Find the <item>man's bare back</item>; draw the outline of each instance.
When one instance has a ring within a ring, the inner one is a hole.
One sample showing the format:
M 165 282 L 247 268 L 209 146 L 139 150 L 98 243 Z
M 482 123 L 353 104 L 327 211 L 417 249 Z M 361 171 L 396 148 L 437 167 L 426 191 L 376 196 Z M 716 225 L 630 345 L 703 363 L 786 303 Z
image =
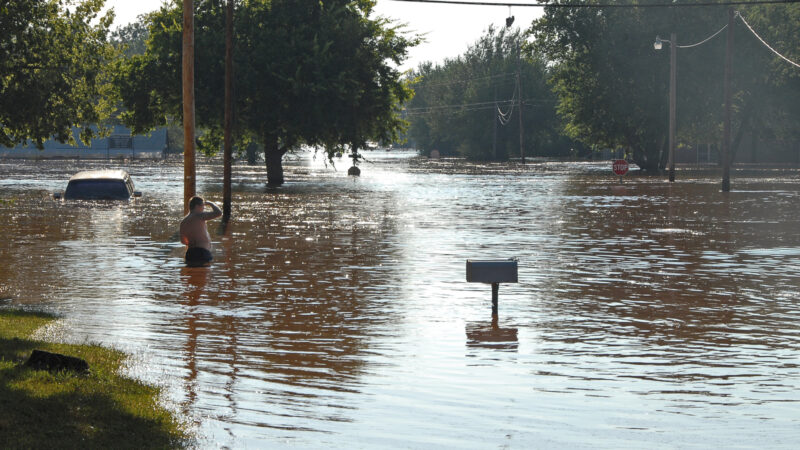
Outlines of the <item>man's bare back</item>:
M 190 202 L 190 212 L 185 216 L 180 225 L 180 232 L 181 242 L 187 246 L 187 253 L 186 257 L 187 263 L 189 263 L 194 249 L 204 249 L 208 252 L 202 252 L 202 254 L 208 254 L 208 261 L 210 261 L 211 241 L 206 225 L 206 221 L 220 217 L 223 213 L 214 203 L 205 201 L 198 197 L 194 197 Z M 212 211 L 208 212 L 204 212 L 204 205 L 210 206 Z

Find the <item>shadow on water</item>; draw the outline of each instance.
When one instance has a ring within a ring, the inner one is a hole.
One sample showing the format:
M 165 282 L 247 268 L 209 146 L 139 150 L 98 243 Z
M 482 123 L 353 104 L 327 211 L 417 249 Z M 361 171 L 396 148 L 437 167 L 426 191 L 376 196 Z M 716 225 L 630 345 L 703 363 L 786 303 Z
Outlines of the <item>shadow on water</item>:
M 518 337 L 518 328 L 512 327 L 500 327 L 499 322 L 498 315 L 492 315 L 492 320 L 487 322 L 476 321 L 467 323 L 465 329 L 468 348 L 481 348 L 497 350 L 517 351 L 519 346 Z
M 370 351 L 370 341 L 395 316 L 382 300 L 363 295 L 367 292 L 386 292 L 399 282 L 383 260 L 396 251 L 385 238 L 394 228 L 391 211 L 372 203 L 350 205 L 352 209 L 341 211 L 324 193 L 319 200 L 311 200 L 304 194 L 284 190 L 269 194 L 241 193 L 237 202 L 246 213 L 223 226 L 208 224 L 221 234 L 215 236 L 215 260 L 209 268 L 180 268 L 180 285 L 156 294 L 156 300 L 175 307 L 180 313 L 165 317 L 161 327 L 185 334 L 182 355 L 175 355 L 186 384 L 183 406 L 246 425 L 283 430 L 326 431 L 332 423 L 350 421 L 348 398 L 360 391 L 359 379 L 368 369 L 365 357 Z M 210 387 L 224 397 L 223 403 L 201 391 Z M 300 416 L 311 421 L 302 426 L 293 425 Z

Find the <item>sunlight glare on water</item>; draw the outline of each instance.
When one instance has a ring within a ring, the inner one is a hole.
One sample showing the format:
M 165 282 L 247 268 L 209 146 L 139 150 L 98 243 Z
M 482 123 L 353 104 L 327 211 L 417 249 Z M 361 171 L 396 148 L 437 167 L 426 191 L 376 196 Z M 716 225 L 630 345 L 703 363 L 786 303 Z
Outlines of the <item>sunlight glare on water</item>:
M 681 171 L 678 183 L 632 175 L 619 187 L 606 164 L 554 163 L 520 166 L 420 159 L 409 153 L 373 152 L 358 179 L 345 176 L 347 161 L 338 160 L 335 168 L 302 154 L 287 162 L 287 186 L 266 190 L 264 167 L 234 166 L 234 219 L 224 233 L 217 222 L 210 223 L 216 262 L 209 268 L 184 268 L 176 230 L 182 214 L 182 168 L 178 163 L 40 162 L 0 161 L 1 285 L 16 304 L 48 309 L 63 315 L 71 340 L 100 342 L 133 352 L 135 375 L 166 386 L 171 400 L 197 423 L 203 447 L 347 447 L 528 448 L 736 446 L 791 447 L 800 437 L 800 311 L 800 175 L 792 170 L 737 173 L 733 193 L 721 194 L 717 177 L 701 171 Z M 58 202 L 49 197 L 80 169 L 122 166 L 145 196 L 128 203 Z M 500 285 L 500 318 L 491 320 L 489 285 L 465 283 L 465 259 L 519 257 L 520 283 Z M 200 164 L 198 191 L 213 201 L 221 200 L 221 165 Z

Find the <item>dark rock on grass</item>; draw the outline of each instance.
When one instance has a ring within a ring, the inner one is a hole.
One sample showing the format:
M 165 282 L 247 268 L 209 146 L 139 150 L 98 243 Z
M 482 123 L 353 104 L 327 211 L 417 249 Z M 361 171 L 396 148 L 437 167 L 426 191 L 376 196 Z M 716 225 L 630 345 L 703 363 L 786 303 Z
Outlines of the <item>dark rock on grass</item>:
M 70 371 L 86 375 L 89 371 L 89 364 L 84 360 L 79 358 L 56 353 L 52 353 L 40 350 L 33 350 L 31 357 L 23 364 L 27 367 L 37 370 L 46 370 L 52 372 Z
M 10 294 L 8 287 L 3 285 L 0 285 L 0 304 L 9 303 L 13 300 Z

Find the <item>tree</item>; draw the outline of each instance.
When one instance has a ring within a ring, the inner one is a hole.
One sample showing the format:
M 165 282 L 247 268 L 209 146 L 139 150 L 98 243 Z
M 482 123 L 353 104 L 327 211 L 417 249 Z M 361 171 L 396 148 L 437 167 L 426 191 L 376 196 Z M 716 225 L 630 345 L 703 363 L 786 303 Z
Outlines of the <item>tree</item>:
M 737 17 L 734 59 L 734 86 L 736 93 L 734 98 L 738 114 L 738 130 L 733 137 L 732 150 L 734 155 L 738 152 L 743 136 L 748 133 L 754 141 L 760 138 L 796 143 L 800 138 L 800 127 L 796 126 L 800 118 L 800 69 L 779 58 L 761 43 L 744 24 L 746 20 L 760 36 L 779 49 L 781 53 L 794 61 L 800 61 L 800 51 L 795 43 L 800 39 L 800 4 L 786 5 L 764 5 L 743 7 L 740 11 L 744 19 Z
M 282 156 L 301 145 L 322 146 L 331 156 L 345 146 L 356 152 L 369 140 L 391 141 L 403 126 L 398 106 L 412 95 L 397 68 L 418 39 L 404 36 L 399 28 L 382 18 L 371 18 L 374 2 L 365 0 L 301 1 L 278 0 L 241 2 L 235 12 L 235 111 L 237 140 L 241 149 L 252 140 L 264 146 L 269 185 L 283 185 Z M 123 118 L 138 133 L 163 124 L 168 116 L 180 117 L 180 11 L 175 2 L 147 16 L 150 37 L 144 55 L 135 55 L 121 63 L 116 81 L 127 112 Z M 201 150 L 215 153 L 222 137 L 224 56 L 224 14 L 223 1 L 198 2 L 196 14 L 196 109 L 198 127 L 204 129 Z
M 135 22 L 119 27 L 111 33 L 111 42 L 122 52 L 125 57 L 129 57 L 136 55 L 144 54 L 146 49 L 146 42 L 149 37 L 149 30 L 146 25 L 146 16 L 139 16 Z
M 88 126 L 100 123 L 113 111 L 112 97 L 104 67 L 114 58 L 114 49 L 107 41 L 108 31 L 113 18 L 111 13 L 100 16 L 103 0 L 65 1 L 48 0 L 22 0 L 2 3 L 0 13 L 0 144 L 9 147 L 31 141 L 41 149 L 45 140 L 53 138 L 61 142 L 74 141 L 72 126 L 81 126 L 80 139 L 87 143 L 96 132 Z
M 543 17 L 534 21 L 529 33 L 535 38 L 533 48 L 542 53 L 553 67 L 552 88 L 559 98 L 558 112 L 566 120 L 569 135 L 593 146 L 630 149 L 635 163 L 645 171 L 658 172 L 665 164 L 668 111 L 669 56 L 667 51 L 655 52 L 652 46 L 655 35 L 667 36 L 676 31 L 680 46 L 700 42 L 726 24 L 726 8 L 721 7 L 572 9 L 547 7 Z M 722 77 L 725 40 L 717 38 L 697 47 L 677 49 L 678 140 L 709 142 L 719 139 L 722 117 Z M 768 109 L 757 105 L 777 93 L 769 86 L 775 74 L 765 53 L 754 49 L 741 24 L 737 22 L 734 76 L 735 124 L 739 136 L 755 117 L 761 117 L 765 123 L 785 113 L 787 109 L 767 101 Z M 791 14 L 771 18 L 787 27 L 796 29 L 796 11 L 793 23 Z M 792 97 L 797 88 L 783 85 L 779 95 Z M 784 11 L 795 10 L 799 5 L 781 5 Z
M 438 65 L 423 63 L 412 75 L 415 97 L 406 105 L 410 124 L 409 137 L 423 153 L 427 153 L 435 149 L 441 153 L 462 155 L 471 159 L 486 160 L 507 160 L 510 156 L 519 154 L 518 94 L 516 87 L 517 60 L 523 37 L 519 30 L 495 29 L 490 27 L 483 36 L 462 55 Z M 566 156 L 574 146 L 581 146 L 562 136 L 562 125 L 555 113 L 556 96 L 549 90 L 546 81 L 548 76 L 545 61 L 530 55 L 523 55 L 521 62 L 526 152 L 528 156 Z

